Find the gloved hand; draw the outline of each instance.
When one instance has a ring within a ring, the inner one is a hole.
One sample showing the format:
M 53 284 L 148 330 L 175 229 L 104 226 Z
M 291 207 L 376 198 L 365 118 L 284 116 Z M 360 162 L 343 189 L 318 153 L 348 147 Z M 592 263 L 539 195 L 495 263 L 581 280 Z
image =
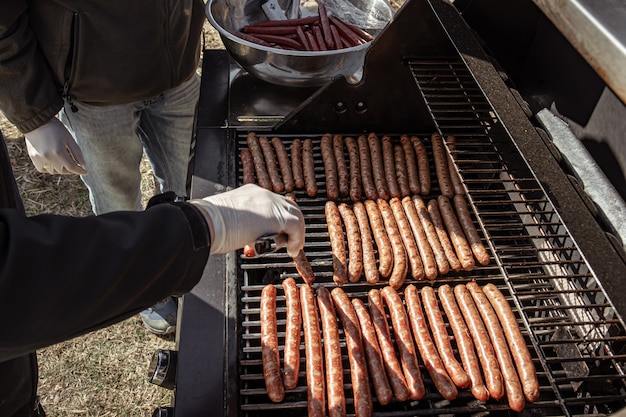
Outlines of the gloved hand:
M 201 209 L 205 215 L 211 228 L 211 254 L 220 253 L 225 253 L 242 248 L 247 244 L 252 243 L 260 237 L 272 234 L 285 233 L 288 237 L 286 245 L 288 254 L 294 258 L 303 247 L 305 235 L 305 227 L 304 218 L 300 209 L 296 204 L 279 195 L 253 184 L 248 184 L 236 189 L 201 199 L 196 199 L 188 201 Z
M 39 172 L 53 174 L 73 174 L 86 175 L 88 172 L 84 169 L 85 163 L 81 150 L 72 136 L 61 122 L 56 118 L 52 118 L 50 121 L 34 130 L 25 134 L 25 137 L 28 153 L 35 167 Z

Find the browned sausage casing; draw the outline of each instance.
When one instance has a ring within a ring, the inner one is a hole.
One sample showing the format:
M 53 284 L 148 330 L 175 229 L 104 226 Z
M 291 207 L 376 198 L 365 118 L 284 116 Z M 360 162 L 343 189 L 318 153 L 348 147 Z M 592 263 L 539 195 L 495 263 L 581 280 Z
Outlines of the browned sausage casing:
M 420 194 L 421 189 L 419 179 L 418 167 L 416 157 L 415 151 L 411 142 L 410 138 L 406 135 L 402 135 L 400 139 L 401 143 L 404 153 L 410 192 L 415 195 Z
M 357 298 L 353 298 L 352 303 L 359 321 L 369 372 L 377 399 L 380 404 L 384 405 L 389 403 L 393 397 L 393 393 L 389 384 L 385 370 L 381 351 L 373 325 L 371 318 L 363 302 Z
M 341 219 L 341 215 L 337 206 L 333 201 L 327 201 L 325 205 L 325 213 L 328 231 L 332 254 L 333 270 L 333 280 L 338 285 L 342 285 L 348 282 L 348 277 L 346 263 L 346 253 L 344 236 Z
M 450 268 L 447 258 L 434 225 L 428 213 L 428 210 L 424 201 L 421 197 L 416 195 L 412 199 L 418 216 L 424 232 L 426 236 L 436 263 L 439 274 L 444 275 L 448 273 Z
M 420 195 L 426 195 L 430 194 L 431 187 L 431 183 L 430 166 L 428 158 L 428 154 L 426 149 L 420 138 L 416 136 L 412 136 L 411 141 L 417 157 L 419 178 L 420 184 Z
M 407 314 L 401 299 L 396 290 L 389 286 L 386 286 L 381 291 L 382 296 L 389 309 L 393 328 L 401 358 L 404 373 L 411 399 L 416 400 L 423 398 L 426 392 L 419 367 L 414 343 Z
M 327 196 L 329 200 L 336 200 L 339 196 L 337 165 L 332 144 L 332 136 L 329 134 L 325 134 L 321 139 L 321 143 L 320 147 L 325 171 L 326 186 Z
M 345 203 L 341 203 L 337 206 L 345 227 L 348 244 L 348 282 L 359 282 L 363 272 L 363 252 L 361 234 L 356 217 L 351 208 Z
M 252 156 L 254 164 L 256 176 L 258 181 L 259 186 L 260 186 L 271 191 L 273 190 L 272 183 L 268 174 L 263 153 L 260 146 L 258 138 L 254 132 L 250 132 L 247 136 L 247 144 Z
M 360 201 L 362 196 L 362 190 L 361 171 L 359 150 L 358 145 L 355 139 L 351 137 L 346 137 L 344 140 L 348 153 L 349 163 L 350 184 L 349 191 L 350 199 L 354 202 Z
M 307 284 L 312 285 L 315 281 L 315 277 L 312 266 L 309 262 L 303 249 L 302 248 L 294 258 L 293 258 L 295 266 L 299 274 Z M 291 193 L 287 193 L 284 197 L 293 202 L 297 203 L 295 195 Z
M 395 144 L 393 148 L 396 171 L 396 175 L 400 196 L 403 197 L 411 195 L 411 192 L 409 186 L 409 179 L 405 155 L 402 146 L 399 144 Z
M 464 270 L 469 271 L 473 270 L 475 264 L 473 254 L 462 228 L 457 219 L 456 215 L 448 197 L 441 195 L 437 198 L 440 212 L 447 230 L 456 252 L 456 254 Z
M 373 240 L 366 209 L 363 203 L 359 202 L 355 202 L 352 209 L 356 217 L 361 235 L 363 265 L 363 269 L 366 281 L 371 284 L 376 284 L 379 280 L 379 275 L 376 263 L 376 258 Z
M 261 328 L 261 340 L 263 371 L 267 393 L 271 401 L 276 402 L 281 402 L 284 398 L 285 394 L 281 371 L 278 341 L 276 319 L 276 289 L 273 285 L 269 284 L 262 289 L 260 308 Z
M 394 217 L 393 211 L 387 201 L 379 198 L 377 202 L 393 252 L 393 269 L 389 279 L 389 285 L 396 289 L 400 288 L 404 284 L 408 270 L 408 265 L 407 256 L 399 229 Z
M 397 196 L 390 199 L 389 204 L 392 210 L 400 235 L 410 266 L 411 275 L 413 279 L 420 280 L 424 278 L 424 270 L 419 251 L 410 225 L 405 213 L 401 201 Z
M 277 158 L 284 185 L 284 192 L 292 192 L 295 186 L 294 181 L 291 164 L 287 150 L 282 140 L 278 137 L 273 137 L 271 141 Z
M 464 195 L 455 195 L 453 200 L 459 221 L 476 260 L 482 265 L 488 265 L 490 262 L 490 256 L 482 242 L 472 221 Z
M 460 175 L 453 162 L 451 155 L 448 154 L 448 165 L 451 183 L 455 195 L 464 195 L 465 193 Z M 446 142 L 451 152 L 454 152 L 456 148 L 456 138 L 453 136 L 449 136 L 446 138 Z
M 402 199 L 402 206 L 410 227 L 410 231 L 414 237 L 422 262 L 425 277 L 430 280 L 433 280 L 437 277 L 438 273 L 437 265 L 429 242 L 420 220 L 415 206 L 411 197 L 407 196 Z
M 240 153 L 240 158 L 242 165 L 242 172 L 243 184 L 255 184 L 254 167 L 254 162 L 251 153 L 249 149 L 242 149 Z
M 283 357 L 283 376 L 285 390 L 294 389 L 297 385 L 300 362 L 300 346 L 302 321 L 299 292 L 294 278 L 286 278 L 282 283 L 287 311 L 286 316 L 286 326 Z
M 457 303 L 468 327 L 478 355 L 482 368 L 487 388 L 492 399 L 500 400 L 504 395 L 504 389 L 502 375 L 495 352 L 487 331 L 475 304 L 472 296 L 464 284 L 459 284 L 454 287 L 454 292 Z
M 447 400 L 454 400 L 458 395 L 458 390 L 446 370 L 428 330 L 428 326 L 424 315 L 419 297 L 417 288 L 411 284 L 406 287 L 404 293 L 406 306 L 416 344 L 426 368 L 440 394 Z
M 342 135 L 333 135 L 333 149 L 336 162 L 337 166 L 337 170 L 339 189 L 339 194 L 341 197 L 345 197 L 349 195 L 349 181 L 350 181 L 344 153 L 344 149 L 343 145 L 344 141 Z
M 392 138 L 385 134 L 382 138 L 383 165 L 385 178 L 390 197 L 400 197 L 400 191 L 397 179 L 396 172 L 394 149 Z
M 314 152 L 312 139 L 309 138 L 304 140 L 303 144 L 302 155 L 302 165 L 305 187 L 306 194 L 310 197 L 316 197 L 318 190 L 317 182 L 315 174 L 314 157 Z
M 433 199 L 428 202 L 427 207 L 429 216 L 436 232 L 450 267 L 454 271 L 460 271 L 462 267 L 461 263 L 457 257 L 455 250 L 451 242 L 440 213 L 438 203 L 436 199 Z
M 370 133 L 367 138 L 370 151 L 372 174 L 378 197 L 385 200 L 389 199 L 390 195 L 385 178 L 384 164 L 382 150 L 379 138 L 376 134 Z
M 308 416 L 325 417 L 326 399 L 322 345 L 320 334 L 320 326 L 316 302 L 312 287 L 308 285 L 301 285 L 300 290 L 301 306 L 302 310 L 304 338 L 305 346 L 307 391 L 308 405 Z
M 454 193 L 450 179 L 447 161 L 448 161 L 447 152 L 444 146 L 442 136 L 436 132 L 431 135 L 431 140 L 432 150 L 436 173 L 437 178 L 441 194 L 449 198 L 453 198 Z
M 342 358 L 337 317 L 332 299 L 329 291 L 324 287 L 318 287 L 316 291 L 318 305 L 320 312 L 324 352 L 329 416 L 333 417 L 346 416 L 346 410 L 345 395 L 343 385 L 343 371 Z
M 539 384 L 536 373 L 536 369 L 533 363 L 530 353 L 510 305 L 500 290 L 493 284 L 489 283 L 483 287 L 483 291 L 489 300 L 496 313 L 504 331 L 509 348 L 515 362 L 526 400 L 530 402 L 536 401 L 539 397 Z
M 297 138 L 293 140 L 290 148 L 291 154 L 291 161 L 292 173 L 294 178 L 294 182 L 295 188 L 301 189 L 305 187 L 303 168 L 302 155 L 302 140 Z
M 269 140 L 266 136 L 259 136 L 259 143 L 265 160 L 265 164 L 272 184 L 272 190 L 276 193 L 280 193 L 284 192 L 285 188 L 284 184 L 279 173 L 279 172 L 275 155 L 274 150 Z
M 519 412 L 525 408 L 525 400 L 520 380 L 516 371 L 515 366 L 511 357 L 505 336 L 499 321 L 495 312 L 489 301 L 478 284 L 474 282 L 469 282 L 466 285 L 472 296 L 492 342 L 502 374 L 508 403 L 512 410 Z
M 371 200 L 366 200 L 364 203 L 368 216 L 370 222 L 371 228 L 378 251 L 379 263 L 378 269 L 381 276 L 388 278 L 392 273 L 394 261 L 391 243 L 383 222 L 382 215 L 376 202 Z
M 369 379 L 362 337 L 357 316 L 353 306 L 345 292 L 340 288 L 334 288 L 331 292 L 335 307 L 340 318 L 344 331 L 350 366 L 351 383 L 353 391 L 355 416 L 370 416 L 372 412 L 372 401 L 369 383 Z
M 379 289 L 371 289 L 368 293 L 368 306 L 383 358 L 385 367 L 389 381 L 395 397 L 399 401 L 406 401 L 409 397 L 409 393 L 403 371 L 395 352 L 395 347 L 392 339 Z
M 476 354 L 470 333 L 457 304 L 451 287 L 448 284 L 438 287 L 438 295 L 447 318 L 454 335 L 461 359 L 464 367 L 470 379 L 470 389 L 475 398 L 481 401 L 487 401 L 489 398 L 489 393 L 484 383 L 480 367 L 479 359 Z
M 471 385 L 469 377 L 455 356 L 450 341 L 444 320 L 440 310 L 436 296 L 435 291 L 432 287 L 424 287 L 420 292 L 425 313 L 428 320 L 435 344 L 439 353 L 445 368 L 455 385 L 460 388 L 465 388 Z
M 372 165 L 369 146 L 367 137 L 363 135 L 358 137 L 357 141 L 359 153 L 359 160 L 361 171 L 361 179 L 364 193 L 367 199 L 376 200 L 378 196 L 374 182 L 372 170 Z

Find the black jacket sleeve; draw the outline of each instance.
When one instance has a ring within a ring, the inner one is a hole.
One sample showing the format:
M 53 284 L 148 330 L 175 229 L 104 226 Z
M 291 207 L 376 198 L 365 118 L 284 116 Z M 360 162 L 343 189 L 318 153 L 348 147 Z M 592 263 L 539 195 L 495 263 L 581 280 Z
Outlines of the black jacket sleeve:
M 210 242 L 205 221 L 198 209 L 187 203 L 156 204 L 144 212 L 119 212 L 83 218 L 49 215 L 27 217 L 14 209 L 0 209 L 0 315 L 3 319 L 3 331 L 0 340 L 0 362 L 126 319 L 169 295 L 187 292 L 199 281 L 209 255 Z

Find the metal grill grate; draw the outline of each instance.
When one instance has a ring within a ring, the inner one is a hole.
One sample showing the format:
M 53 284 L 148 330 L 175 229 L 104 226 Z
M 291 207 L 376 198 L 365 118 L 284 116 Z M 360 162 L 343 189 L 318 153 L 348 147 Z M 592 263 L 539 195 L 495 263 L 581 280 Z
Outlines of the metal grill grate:
M 498 286 L 517 309 L 519 323 L 533 356 L 541 385 L 541 397 L 536 403 L 527 404 L 526 411 L 542 415 L 607 415 L 626 405 L 624 370 L 626 332 L 624 326 L 552 205 L 466 68 L 458 58 L 447 60 L 410 61 L 409 66 L 438 130 L 443 134 L 456 136 L 456 148 L 450 153 L 463 179 L 470 205 L 474 211 L 477 226 L 485 238 L 495 259 L 489 266 L 476 268 L 473 272 L 451 273 L 433 282 L 413 282 L 418 286 L 462 283 L 473 279 L 482 285 L 490 281 Z M 238 290 L 239 400 L 241 415 L 306 415 L 306 386 L 303 356 L 299 384 L 280 404 L 271 403 L 265 394 L 261 360 L 259 310 L 260 293 L 266 283 L 279 283 L 284 277 L 298 277 L 290 258 L 283 252 L 254 259 L 240 258 L 241 285 Z M 324 216 L 325 188 L 321 154 L 314 154 L 320 194 L 315 198 L 306 197 L 302 192 L 294 193 L 305 215 L 307 229 L 305 251 L 316 273 L 316 283 L 333 287 L 331 255 Z M 466 389 L 453 402 L 443 401 L 422 368 L 428 392 L 427 397 L 416 403 L 392 403 L 384 407 L 374 402 L 375 416 L 399 416 L 453 414 L 510 414 L 506 402 L 478 403 Z M 279 341 L 283 342 L 285 322 L 284 299 L 280 290 L 277 302 Z M 350 296 L 366 299 L 370 284 L 360 283 L 343 286 Z M 343 356 L 347 405 L 351 413 L 351 388 L 346 356 Z M 246 147 L 245 134 L 237 138 L 239 148 Z M 295 136 L 281 135 L 288 147 Z M 318 150 L 320 136 L 311 136 Z M 419 137 L 428 138 L 430 133 L 418 132 Z M 439 195 L 435 180 L 432 195 Z M 430 142 L 425 142 L 430 154 Z

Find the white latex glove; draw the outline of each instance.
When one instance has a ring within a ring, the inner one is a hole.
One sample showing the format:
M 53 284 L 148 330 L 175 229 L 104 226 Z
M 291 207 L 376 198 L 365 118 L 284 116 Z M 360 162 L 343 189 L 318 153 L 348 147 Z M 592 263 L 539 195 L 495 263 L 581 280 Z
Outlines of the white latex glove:
M 283 196 L 272 192 L 253 184 L 248 184 L 236 189 L 201 199 L 189 200 L 203 211 L 211 229 L 211 253 L 225 253 L 241 248 L 263 236 L 281 233 L 287 234 L 288 239 L 286 245 L 288 254 L 294 258 L 303 247 L 305 235 L 305 226 L 303 214 L 297 204 L 288 200 Z
M 39 172 L 51 174 L 73 174 L 86 175 L 88 172 L 84 169 L 85 163 L 81 150 L 72 136 L 61 122 L 57 118 L 53 118 L 45 124 L 34 130 L 25 134 L 25 137 L 28 153 L 35 167 Z

